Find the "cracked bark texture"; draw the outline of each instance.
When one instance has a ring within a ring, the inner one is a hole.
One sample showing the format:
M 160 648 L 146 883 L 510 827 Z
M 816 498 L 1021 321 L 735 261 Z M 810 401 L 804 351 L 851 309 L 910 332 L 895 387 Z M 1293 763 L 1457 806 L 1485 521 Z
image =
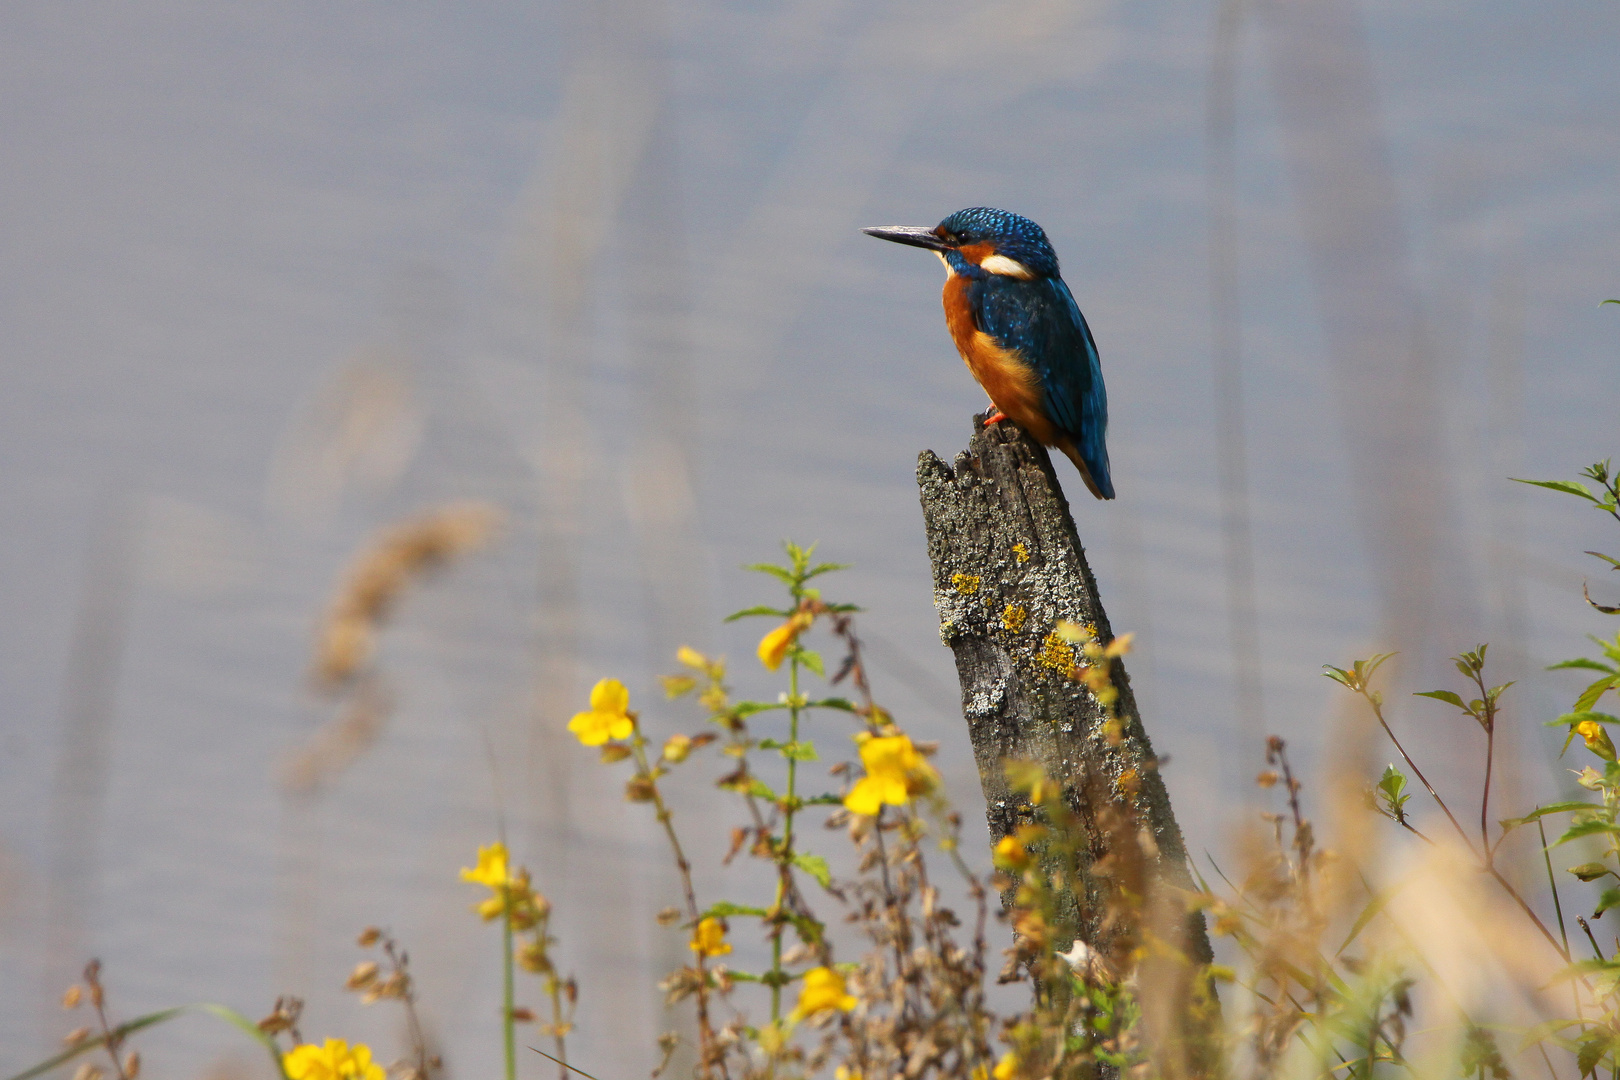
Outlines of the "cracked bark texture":
M 1002 765 L 1011 758 L 1038 762 L 1058 785 L 1088 831 L 1090 858 L 1083 860 L 1084 889 L 1073 889 L 1058 944 L 1077 938 L 1109 953 L 1103 925 L 1110 880 L 1089 870 L 1109 849 L 1109 837 L 1098 816 L 1111 803 L 1151 834 L 1149 877 L 1177 888 L 1192 889 L 1183 840 L 1122 663 L 1114 660 L 1112 672 L 1123 739 L 1111 746 L 1103 730 L 1105 710 L 1070 671 L 1074 650 L 1052 633 L 1060 619 L 1094 626 L 1098 640 L 1106 644 L 1114 636 L 1048 453 L 1009 421 L 986 429 L 979 415 L 968 447 L 950 467 L 931 451 L 921 453 L 917 471 L 942 639 L 956 655 L 964 715 L 981 779 L 992 843 L 1036 817 L 1026 798 L 1010 790 Z M 1201 914 L 1188 919 L 1186 942 L 1193 957 L 1208 963 L 1211 953 Z

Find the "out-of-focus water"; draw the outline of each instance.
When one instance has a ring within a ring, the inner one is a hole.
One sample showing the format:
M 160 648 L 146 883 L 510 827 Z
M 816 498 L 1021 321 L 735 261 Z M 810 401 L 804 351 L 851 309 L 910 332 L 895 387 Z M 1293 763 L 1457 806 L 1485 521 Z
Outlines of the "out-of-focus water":
M 410 946 L 431 1025 L 459 1077 L 496 1069 L 496 940 L 455 875 L 504 818 L 513 847 L 555 901 L 563 955 L 583 982 L 574 1052 L 596 1076 L 637 1076 L 667 1023 L 649 981 L 684 951 L 650 916 L 672 897 L 649 820 L 560 728 L 596 677 L 624 677 L 660 732 L 697 719 L 652 703 L 678 643 L 728 652 L 741 691 L 776 693 L 750 657 L 760 626 L 717 622 L 727 610 L 771 599 L 768 580 L 738 571 L 790 535 L 853 567 L 828 589 L 864 605 L 877 693 L 917 737 L 938 739 L 950 789 L 973 818 L 977 795 L 947 652 L 938 642 L 912 470 L 918 450 L 958 451 L 981 399 L 940 324 L 935 261 L 861 236 L 863 224 L 930 223 L 967 204 L 1004 205 L 1044 224 L 1102 346 L 1118 502 L 1074 505 L 1115 628 L 1139 632 L 1132 677 L 1193 851 L 1219 850 L 1259 759 L 1255 734 L 1280 731 L 1310 763 L 1338 703 L 1319 666 L 1370 652 L 1416 610 L 1439 654 L 1493 640 L 1528 734 L 1509 756 L 1524 791 L 1557 784 L 1535 722 L 1557 713 L 1571 687 L 1538 671 L 1606 624 L 1579 601 L 1583 548 L 1615 546 L 1595 513 L 1503 478 L 1564 476 L 1612 452 L 1620 324 L 1613 254 L 1620 246 L 1620 13 L 1597 2 L 1338 3 L 1251 12 L 1236 42 L 1236 227 L 1248 472 L 1265 723 L 1234 714 L 1211 355 L 1206 110 L 1215 10 L 1206 4 L 1089 2 L 429 4 L 9 3 L 0 37 L 0 702 L 0 1070 L 30 1063 L 71 1025 L 53 1003 L 84 956 L 102 956 L 119 1010 L 219 999 L 258 1016 L 280 992 L 309 998 L 305 1033 L 393 1042 L 396 1018 L 340 992 L 361 926 L 387 924 Z M 314 628 L 349 557 L 379 526 L 459 497 L 505 507 L 504 537 L 410 596 L 388 632 L 382 657 L 398 706 L 376 744 L 316 798 L 288 797 L 279 770 L 332 713 L 306 680 Z M 192 1019 L 144 1040 L 148 1069 L 180 1076 L 253 1054 L 237 1035 Z M 1400 705 L 1419 742 L 1477 770 L 1450 717 Z M 699 860 L 712 867 L 724 841 L 696 783 L 680 809 L 712 830 Z M 1409 356 L 1379 351 L 1392 323 L 1417 340 Z M 821 735 L 824 757 L 839 756 L 843 728 Z M 1369 90 L 1318 101 L 1316 86 Z

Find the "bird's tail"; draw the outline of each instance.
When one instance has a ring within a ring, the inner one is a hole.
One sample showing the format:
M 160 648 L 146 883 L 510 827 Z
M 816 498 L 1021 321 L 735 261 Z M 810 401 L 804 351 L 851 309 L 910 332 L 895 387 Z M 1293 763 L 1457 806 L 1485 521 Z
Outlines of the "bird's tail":
M 1059 443 L 1059 447 L 1077 468 L 1083 481 L 1093 496 L 1100 500 L 1115 499 L 1115 493 L 1105 463 L 1096 478 L 1071 440 L 1066 439 Z

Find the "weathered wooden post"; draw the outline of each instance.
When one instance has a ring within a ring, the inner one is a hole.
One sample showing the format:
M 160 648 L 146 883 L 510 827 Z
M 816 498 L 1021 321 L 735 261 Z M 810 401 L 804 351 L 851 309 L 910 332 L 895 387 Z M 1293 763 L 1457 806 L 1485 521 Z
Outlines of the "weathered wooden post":
M 1106 712 L 1089 690 L 1073 677 L 1073 652 L 1052 632 L 1061 620 L 1093 625 L 1100 643 L 1114 637 L 1048 453 L 1009 422 L 986 429 L 978 416 L 968 448 L 951 467 L 927 450 L 919 457 L 918 476 L 943 641 L 954 651 L 961 687 L 963 708 L 981 779 L 992 841 L 999 839 L 1036 816 L 1028 801 L 1009 787 L 1003 763 L 1015 759 L 1037 762 L 1058 785 L 1088 833 L 1089 858 L 1082 858 L 1083 889 L 1075 887 L 1066 925 L 1053 931 L 1083 941 L 1107 955 L 1113 929 L 1102 924 L 1114 883 L 1107 875 L 1088 872 L 1110 851 L 1106 809 L 1119 810 L 1148 835 L 1149 877 L 1173 891 L 1192 888 L 1183 841 L 1121 661 L 1113 660 L 1112 682 L 1120 690 L 1116 706 L 1120 727 L 1113 740 L 1105 734 Z M 1208 962 L 1210 950 L 1201 915 L 1188 916 L 1182 946 L 1194 961 Z

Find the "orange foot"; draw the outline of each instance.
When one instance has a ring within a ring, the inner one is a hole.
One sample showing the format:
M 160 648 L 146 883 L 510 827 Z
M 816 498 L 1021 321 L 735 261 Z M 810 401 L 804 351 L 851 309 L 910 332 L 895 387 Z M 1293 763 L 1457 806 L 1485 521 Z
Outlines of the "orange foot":
M 986 417 L 983 423 L 985 427 L 1002 422 L 1008 419 L 1007 415 L 1003 412 L 997 411 L 991 415 Z

